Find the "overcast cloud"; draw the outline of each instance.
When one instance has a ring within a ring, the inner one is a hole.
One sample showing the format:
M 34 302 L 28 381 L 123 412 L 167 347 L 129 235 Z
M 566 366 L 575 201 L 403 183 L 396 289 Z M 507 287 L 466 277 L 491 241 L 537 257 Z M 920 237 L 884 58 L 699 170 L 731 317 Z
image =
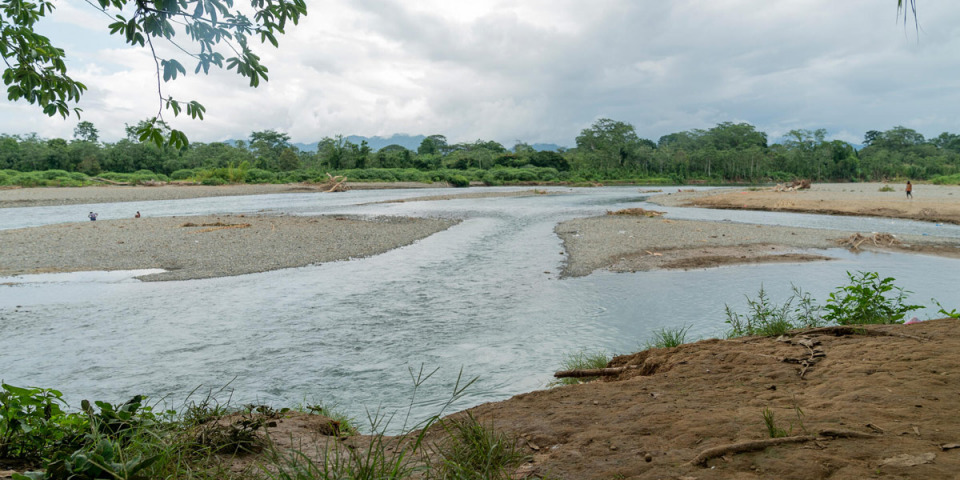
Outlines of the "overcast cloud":
M 897 21 L 894 1 L 858 0 L 590 0 L 474 0 L 467 5 L 446 0 L 308 0 L 309 16 L 280 39 L 280 49 L 261 47 L 262 60 L 270 69 L 270 81 L 254 90 L 232 72 L 192 75 L 193 65 L 181 58 L 191 75 L 164 85 L 165 95 L 201 101 L 208 109 L 205 121 L 165 118 L 196 142 L 247 138 L 252 131 L 271 129 L 287 132 L 295 142 L 311 142 L 333 135 L 445 134 L 450 141 L 496 140 L 509 147 L 516 141 L 572 146 L 579 132 L 604 116 L 633 124 L 641 137 L 657 140 L 661 135 L 697 128 L 709 128 L 722 121 L 749 122 L 776 140 L 791 129 L 826 128 L 831 137 L 859 144 L 865 132 L 903 125 L 932 137 L 944 131 L 960 133 L 960 8 L 945 0 L 918 0 L 921 34 Z M 124 137 L 124 126 L 151 116 L 159 110 L 153 61 L 146 50 L 126 48 L 120 38 L 105 34 L 108 20 L 83 2 L 60 2 L 44 32 L 67 51 L 72 76 L 91 87 L 79 105 L 107 142 Z M 38 133 L 41 137 L 71 138 L 76 119 L 47 118 L 34 105 L 5 103 L 0 106 L 0 134 Z

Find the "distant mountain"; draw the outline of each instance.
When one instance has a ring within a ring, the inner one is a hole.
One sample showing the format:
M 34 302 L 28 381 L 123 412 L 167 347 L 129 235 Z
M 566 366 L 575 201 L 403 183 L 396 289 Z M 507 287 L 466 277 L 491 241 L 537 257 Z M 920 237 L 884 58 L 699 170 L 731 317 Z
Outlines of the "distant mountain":
M 536 143 L 531 145 L 531 147 L 538 151 L 557 151 L 562 148 L 566 148 L 559 145 L 553 144 Z
M 382 148 L 391 145 L 399 145 L 412 151 L 416 152 L 422 142 L 427 137 L 424 135 L 395 134 L 388 137 L 379 137 L 381 136 L 368 137 L 353 135 L 344 137 L 344 139 L 354 144 L 359 145 L 365 140 L 372 151 L 376 152 Z M 319 139 L 312 143 L 290 143 L 301 152 L 317 152 L 317 144 L 321 141 Z M 564 147 L 554 144 L 535 143 L 530 145 L 537 151 L 556 151 Z M 232 145 L 236 145 L 237 140 L 230 139 L 223 142 Z

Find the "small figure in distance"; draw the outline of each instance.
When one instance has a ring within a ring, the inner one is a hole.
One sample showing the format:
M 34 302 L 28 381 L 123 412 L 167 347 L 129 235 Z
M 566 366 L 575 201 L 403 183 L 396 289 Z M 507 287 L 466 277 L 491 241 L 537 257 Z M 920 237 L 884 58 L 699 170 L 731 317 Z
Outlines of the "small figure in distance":
M 98 214 L 91 211 L 92 212 L 89 212 L 88 218 L 92 221 L 96 221 L 97 219 Z
M 141 216 L 140 212 L 138 210 L 135 215 L 135 218 L 140 218 Z
M 908 180 L 906 184 L 906 196 L 908 199 L 912 199 L 912 185 L 910 181 Z

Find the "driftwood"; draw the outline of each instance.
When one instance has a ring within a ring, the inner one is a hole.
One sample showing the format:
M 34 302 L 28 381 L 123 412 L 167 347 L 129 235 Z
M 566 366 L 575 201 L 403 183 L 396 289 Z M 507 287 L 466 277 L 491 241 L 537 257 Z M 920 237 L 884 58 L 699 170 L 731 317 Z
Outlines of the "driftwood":
M 792 443 L 802 443 L 825 438 L 877 438 L 879 435 L 843 429 L 824 429 L 819 431 L 817 436 L 806 435 L 775 438 L 743 442 L 713 447 L 703 451 L 689 463 L 693 465 L 704 466 L 711 459 L 726 455 L 761 450 L 771 446 Z
M 648 210 L 641 208 L 628 208 L 615 211 L 607 211 L 606 214 L 609 215 L 623 215 L 644 216 L 649 218 L 662 216 L 665 212 L 658 211 L 652 210 Z
M 640 367 L 632 364 L 627 366 L 593 369 L 577 369 L 555 372 L 553 377 L 560 378 L 580 378 L 587 377 L 610 376 L 618 375 L 629 369 L 635 369 Z
M 345 183 L 347 181 L 347 177 L 339 175 L 334 176 L 329 173 L 325 173 L 328 177 L 328 181 L 324 184 L 322 188 L 325 193 L 337 192 L 343 192 L 347 190 Z
M 773 191 L 778 192 L 788 192 L 806 189 L 811 189 L 811 181 L 807 179 L 803 179 L 801 180 L 795 180 L 788 185 L 786 184 L 777 184 L 773 189 Z
M 705 450 L 696 456 L 690 463 L 697 466 L 706 466 L 706 463 L 711 459 L 726 455 L 761 450 L 773 446 L 791 443 L 802 443 L 815 440 L 814 436 L 804 435 L 806 436 L 797 436 L 774 438 L 723 445 Z
M 92 177 L 91 180 L 106 183 L 113 185 L 131 185 L 127 182 L 120 182 L 114 181 L 100 177 Z
M 872 241 L 873 245 L 880 247 L 885 246 L 889 247 L 894 246 L 901 245 L 901 243 L 894 235 L 887 233 L 874 233 L 871 235 L 863 235 L 859 233 L 856 233 L 847 238 L 839 241 L 841 246 L 846 246 L 852 250 L 858 250 L 862 244 L 868 241 Z

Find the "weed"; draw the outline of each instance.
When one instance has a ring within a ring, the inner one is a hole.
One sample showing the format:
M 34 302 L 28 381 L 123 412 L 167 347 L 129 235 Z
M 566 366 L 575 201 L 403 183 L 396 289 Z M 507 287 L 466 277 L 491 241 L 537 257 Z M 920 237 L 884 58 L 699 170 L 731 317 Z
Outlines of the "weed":
M 62 398 L 61 392 L 51 389 L 17 387 L 0 382 L 0 458 L 17 459 L 31 461 L 37 461 L 41 452 L 46 451 L 48 447 L 82 429 L 80 423 L 67 418 L 61 407 L 66 405 Z
M 337 443 L 328 446 L 320 455 L 320 460 L 316 462 L 301 452 L 285 454 L 275 451 L 270 452 L 271 468 L 265 470 L 266 478 L 273 480 L 289 480 L 366 479 L 387 480 L 408 478 L 416 473 L 426 473 L 426 467 L 418 459 L 426 432 L 437 423 L 448 407 L 463 397 L 465 390 L 477 380 L 464 381 L 461 370 L 450 397 L 437 414 L 424 421 L 412 426 L 408 424 L 419 387 L 431 377 L 437 370 L 425 374 L 422 365 L 419 372 L 410 371 L 414 386 L 409 407 L 403 422 L 402 433 L 393 440 L 386 438 L 385 432 L 392 418 L 384 415 L 380 410 L 367 414 L 373 436 L 368 447 L 362 448 L 349 448 Z
M 653 332 L 653 341 L 648 341 L 645 346 L 645 349 L 658 348 L 672 348 L 686 343 L 686 335 L 690 326 L 669 328 L 665 327 Z
M 455 420 L 441 421 L 440 425 L 448 436 L 447 440 L 435 447 L 441 460 L 433 468 L 431 478 L 444 479 L 473 479 L 482 480 L 509 479 L 513 470 L 527 457 L 517 448 L 517 439 L 508 437 L 505 433 L 497 433 L 491 427 L 481 424 L 469 411 L 466 418 Z
M 756 299 L 747 298 L 749 313 L 744 316 L 735 312 L 726 304 L 725 309 L 727 317 L 726 323 L 731 325 L 732 330 L 729 336 L 733 337 L 758 335 L 765 336 L 778 336 L 794 328 L 790 318 L 792 297 L 779 307 L 771 303 L 762 285 L 761 286 Z
M 960 313 L 956 309 L 952 309 L 948 312 L 936 299 L 931 299 L 939 308 L 938 312 L 946 317 L 954 319 L 960 319 Z
M 777 426 L 776 424 L 774 412 L 768 408 L 764 408 L 763 413 L 763 418 L 768 434 L 772 438 L 778 438 L 790 436 L 793 434 L 795 424 L 791 421 L 790 425 L 787 429 Z M 803 426 L 803 412 L 799 407 L 795 407 L 795 411 L 797 418 L 797 424 L 801 430 L 806 430 Z
M 610 357 L 606 352 L 600 351 L 589 353 L 582 350 L 572 354 L 565 354 L 561 364 L 561 370 L 571 370 L 592 369 L 605 368 L 610 361 Z M 580 378 L 564 378 L 551 382 L 549 386 L 577 384 L 588 382 L 596 379 L 598 377 L 584 377 Z
M 879 192 L 894 192 L 895 190 L 894 188 L 889 185 L 885 185 L 879 188 Z
M 823 318 L 840 325 L 863 324 L 887 324 L 900 323 L 907 312 L 922 308 L 922 306 L 904 304 L 907 296 L 910 292 L 894 286 L 892 277 L 880 279 L 877 272 L 861 272 L 854 274 L 847 272 L 851 283 L 846 286 L 838 287 L 835 292 L 830 293 L 825 308 L 828 312 Z
M 317 415 L 321 415 L 330 418 L 329 431 L 324 433 L 330 435 L 341 437 L 349 436 L 358 434 L 359 430 L 356 424 L 356 420 L 339 411 L 335 406 L 329 407 L 321 404 L 308 404 L 300 406 L 300 411 Z

